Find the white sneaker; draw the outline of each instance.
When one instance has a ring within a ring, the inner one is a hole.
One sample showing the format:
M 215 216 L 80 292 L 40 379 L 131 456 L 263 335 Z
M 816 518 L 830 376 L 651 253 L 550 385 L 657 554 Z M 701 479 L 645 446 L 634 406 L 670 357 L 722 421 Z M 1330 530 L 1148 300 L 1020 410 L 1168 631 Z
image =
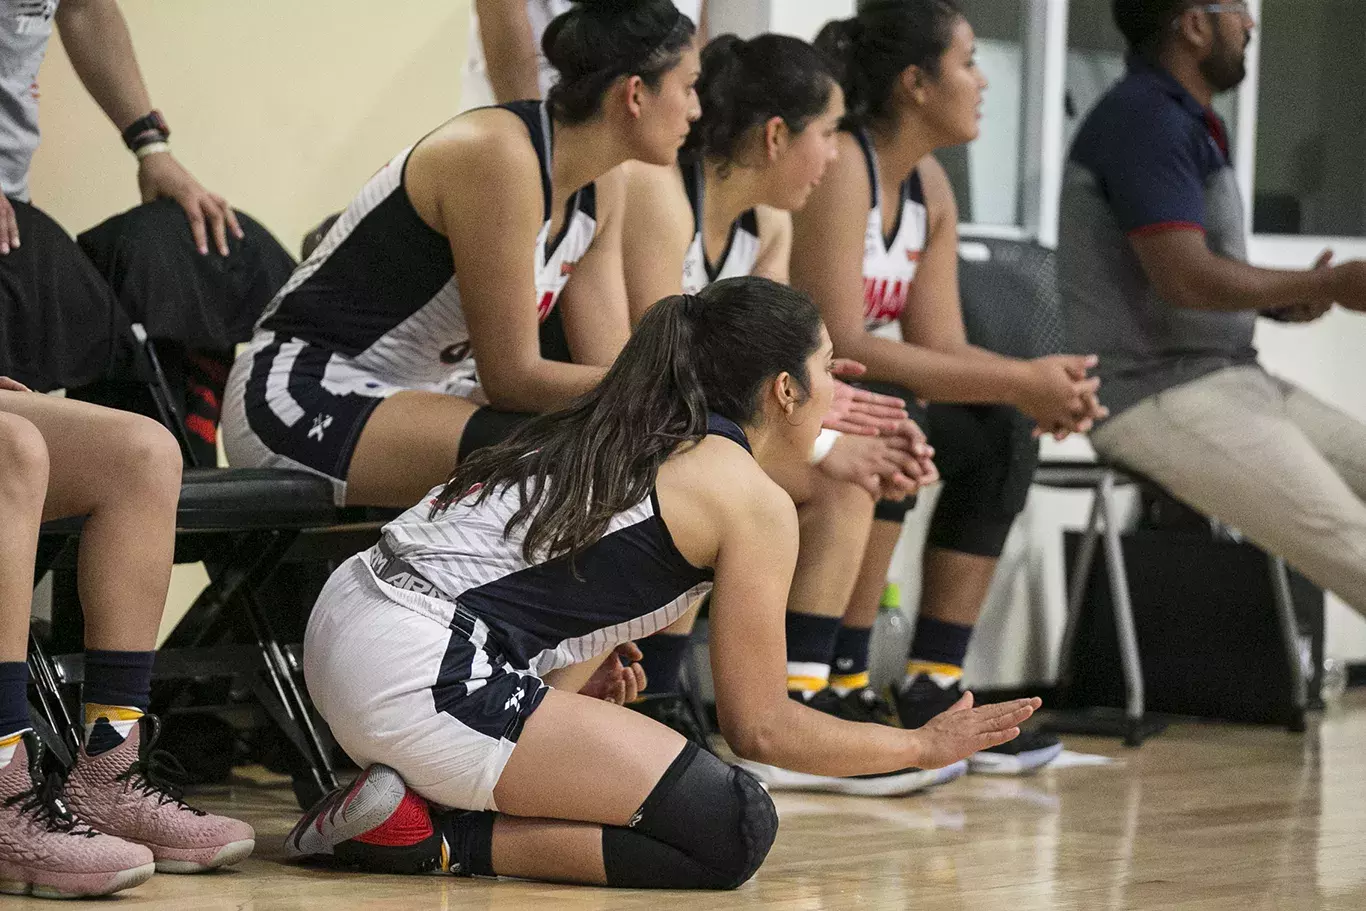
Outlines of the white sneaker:
M 760 763 L 743 760 L 738 764 L 752 773 L 772 791 L 787 790 L 844 794 L 856 796 L 889 797 L 905 796 L 957 779 L 967 772 L 967 762 L 961 761 L 940 769 L 927 770 L 911 768 L 893 772 L 849 777 L 825 776 L 798 772 Z

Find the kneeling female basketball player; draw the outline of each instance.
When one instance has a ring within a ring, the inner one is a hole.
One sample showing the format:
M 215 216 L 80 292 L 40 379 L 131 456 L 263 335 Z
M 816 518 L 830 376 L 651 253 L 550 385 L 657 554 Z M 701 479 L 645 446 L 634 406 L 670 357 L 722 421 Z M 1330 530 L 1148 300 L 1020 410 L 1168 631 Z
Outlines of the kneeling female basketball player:
M 736 888 L 763 862 L 777 831 L 775 810 L 757 780 L 650 719 L 589 695 L 620 686 L 622 644 L 666 626 L 712 585 L 712 656 L 721 731 L 741 756 L 821 775 L 877 774 L 910 766 L 940 767 L 1015 736 L 1037 699 L 975 709 L 969 695 L 916 732 L 844 721 L 788 699 L 785 689 L 784 612 L 797 549 L 797 519 L 781 479 L 804 465 L 832 396 L 831 342 L 809 298 L 764 278 L 737 278 L 714 283 L 697 295 L 673 296 L 652 307 L 601 385 L 563 411 L 532 420 L 506 442 L 466 460 L 444 487 L 386 527 L 381 543 L 339 567 L 318 599 L 305 642 L 305 673 L 312 696 L 340 743 L 367 771 L 313 809 L 288 837 L 292 856 L 329 856 L 370 869 L 507 876 L 640 888 Z

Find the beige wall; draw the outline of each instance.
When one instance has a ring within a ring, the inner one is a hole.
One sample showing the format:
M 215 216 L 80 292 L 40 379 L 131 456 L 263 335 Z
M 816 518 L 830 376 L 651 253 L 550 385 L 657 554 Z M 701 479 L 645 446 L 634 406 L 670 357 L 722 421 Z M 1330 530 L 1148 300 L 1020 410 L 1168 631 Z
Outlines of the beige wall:
M 469 0 L 388 0 L 384 4 L 344 0 L 120 0 L 154 104 L 168 116 L 176 155 L 205 185 L 260 220 L 295 254 L 301 235 L 323 215 L 344 206 L 362 183 L 395 153 L 456 112 L 468 38 Z M 107 120 L 78 83 L 59 41 L 54 38 L 40 74 L 42 141 L 32 172 L 32 199 L 74 234 L 138 202 L 134 161 Z
M 204 185 L 259 219 L 297 256 L 300 237 L 324 215 L 345 205 L 368 177 L 397 152 L 457 112 L 468 38 L 469 0 L 388 0 L 383 4 L 347 0 L 120 0 L 151 96 L 171 124 L 175 154 Z M 74 234 L 139 202 L 135 164 L 114 129 L 77 81 L 59 41 L 54 38 L 40 74 L 42 141 L 31 174 L 32 200 Z M 201 565 L 177 566 L 162 630 L 168 632 L 207 580 Z

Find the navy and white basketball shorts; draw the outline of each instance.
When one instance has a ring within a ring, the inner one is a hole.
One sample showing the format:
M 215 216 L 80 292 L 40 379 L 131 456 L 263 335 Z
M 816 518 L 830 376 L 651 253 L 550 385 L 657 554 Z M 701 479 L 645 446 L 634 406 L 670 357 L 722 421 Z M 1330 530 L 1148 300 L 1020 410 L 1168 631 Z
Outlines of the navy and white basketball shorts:
M 339 743 L 360 767 L 380 762 L 397 770 L 411 788 L 436 804 L 470 810 L 496 810 L 493 791 L 528 719 L 550 689 L 536 674 L 510 666 L 481 621 L 456 605 L 381 581 L 371 562 L 383 559 L 374 550 L 354 556 L 339 567 L 322 590 L 309 622 L 305 639 L 304 670 L 309 693 Z
M 468 372 L 455 372 L 442 387 L 411 387 L 389 382 L 362 370 L 328 350 L 282 334 L 259 333 L 234 363 L 226 388 L 222 418 L 224 449 L 233 466 L 301 469 L 326 477 L 332 484 L 336 505 L 344 505 L 349 466 L 360 434 L 375 408 L 387 397 L 406 388 L 422 388 L 468 397 L 477 387 L 471 360 Z

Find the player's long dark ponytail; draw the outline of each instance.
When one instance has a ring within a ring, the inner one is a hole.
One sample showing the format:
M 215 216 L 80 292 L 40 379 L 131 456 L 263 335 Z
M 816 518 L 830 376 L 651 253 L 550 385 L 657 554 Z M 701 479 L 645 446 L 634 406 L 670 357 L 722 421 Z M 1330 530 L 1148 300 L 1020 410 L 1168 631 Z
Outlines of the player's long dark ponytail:
M 651 307 L 601 384 L 565 410 L 530 420 L 504 443 L 475 452 L 459 466 L 432 505 L 433 517 L 467 495 L 476 504 L 513 484 L 520 489 L 521 504 L 504 531 L 509 534 L 525 522 L 524 553 L 528 560 L 574 554 L 601 537 L 614 515 L 641 502 L 650 493 L 659 467 L 679 446 L 705 436 L 709 411 L 743 424 L 753 421 L 761 406 L 764 385 L 786 370 L 806 393 L 811 386 L 805 363 L 820 344 L 820 314 L 805 294 L 764 278 L 746 277 L 713 282 L 699 294 L 670 296 Z

